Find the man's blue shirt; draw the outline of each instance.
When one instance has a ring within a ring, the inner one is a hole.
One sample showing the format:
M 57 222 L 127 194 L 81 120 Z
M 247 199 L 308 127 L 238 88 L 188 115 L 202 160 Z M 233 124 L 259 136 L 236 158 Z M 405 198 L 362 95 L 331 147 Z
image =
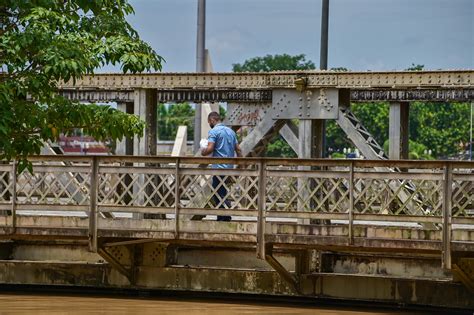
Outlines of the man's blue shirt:
M 237 138 L 235 132 L 230 128 L 220 123 L 210 130 L 208 134 L 208 141 L 214 143 L 214 150 L 212 154 L 213 157 L 235 157 L 235 148 L 237 144 Z M 214 164 L 212 168 L 233 168 L 233 164 Z

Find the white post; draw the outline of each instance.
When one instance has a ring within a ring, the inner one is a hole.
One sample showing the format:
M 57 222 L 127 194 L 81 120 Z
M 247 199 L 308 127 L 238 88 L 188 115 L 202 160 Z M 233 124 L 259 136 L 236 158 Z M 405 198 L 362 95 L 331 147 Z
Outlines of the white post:
M 172 151 L 171 156 L 176 156 L 174 157 L 182 156 L 186 156 L 187 150 L 187 126 L 179 126 L 177 132 L 177 133 Z

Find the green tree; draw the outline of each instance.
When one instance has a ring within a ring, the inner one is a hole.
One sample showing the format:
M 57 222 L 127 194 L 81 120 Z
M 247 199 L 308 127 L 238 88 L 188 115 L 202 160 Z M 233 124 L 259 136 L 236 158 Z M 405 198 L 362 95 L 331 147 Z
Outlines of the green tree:
M 151 47 L 140 39 L 137 33 L 126 21 L 126 15 L 133 13 L 133 9 L 127 0 L 107 1 L 75 0 L 58 1 L 54 0 L 37 0 L 33 1 L 3 0 L 0 6 L 0 63 L 3 71 L 0 76 L 0 158 L 5 159 L 20 158 L 20 168 L 27 166 L 26 159 L 28 155 L 39 153 L 44 140 L 56 141 L 60 133 L 69 134 L 76 128 L 83 128 L 84 132 L 99 140 L 114 140 L 142 134 L 144 125 L 136 116 L 127 115 L 107 106 L 83 105 L 59 96 L 57 87 L 59 82 L 79 79 L 82 75 L 93 73 L 95 69 L 106 64 L 119 64 L 124 72 L 137 72 L 155 70 L 160 70 L 163 59 L 155 53 Z
M 411 63 L 413 64 L 408 68 L 405 70 L 410 71 L 420 71 L 424 70 L 424 65 L 418 64 Z
M 470 103 L 445 103 L 413 102 L 410 106 L 410 139 L 411 139 L 423 145 L 428 149 L 432 150 L 434 156 L 438 158 L 446 158 L 458 154 L 460 150 L 460 144 L 469 142 Z
M 177 132 L 178 126 L 183 125 L 187 125 L 187 136 L 188 140 L 193 140 L 194 130 L 194 120 L 195 110 L 187 103 L 181 103 L 177 104 L 167 105 L 163 104 L 159 104 L 157 111 L 158 127 L 158 138 L 161 140 L 174 140 Z
M 379 144 L 383 145 L 388 138 L 388 116 L 389 108 L 387 103 L 381 102 L 375 103 L 354 103 L 351 105 L 351 109 L 356 116 L 374 137 Z M 338 152 L 342 152 L 343 148 L 354 147 L 353 143 L 349 140 L 347 136 L 337 124 L 334 120 L 328 120 L 326 126 L 326 147 L 332 151 Z
M 238 64 L 240 63 L 233 64 L 233 72 L 261 72 L 289 70 L 308 70 L 315 69 L 315 64 L 311 61 L 307 61 L 305 55 L 303 54 L 292 56 L 287 54 L 277 55 L 267 55 L 263 57 L 257 57 L 246 60 L 243 64 Z

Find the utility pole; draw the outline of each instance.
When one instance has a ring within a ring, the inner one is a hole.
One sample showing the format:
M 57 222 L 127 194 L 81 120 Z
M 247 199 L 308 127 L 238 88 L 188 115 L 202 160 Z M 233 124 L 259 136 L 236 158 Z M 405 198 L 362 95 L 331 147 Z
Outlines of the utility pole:
M 322 7 L 321 30 L 321 34 L 320 57 L 320 69 L 323 70 L 327 70 L 328 64 L 328 40 L 329 18 L 329 0 L 322 0 Z
M 206 0 L 198 0 L 197 17 L 197 34 L 196 57 L 196 72 L 205 72 L 205 45 L 206 11 Z M 201 108 L 201 104 L 195 103 L 195 113 L 194 136 L 194 152 L 197 152 L 199 149 L 199 143 L 201 139 L 201 123 L 202 117 Z
M 198 0 L 197 21 L 197 35 L 196 58 L 196 72 L 205 72 L 205 46 L 206 14 L 206 0 Z
M 329 0 L 322 0 L 321 30 L 320 58 L 320 70 L 327 70 L 328 66 L 328 41 L 329 19 Z M 324 119 L 318 124 L 320 125 L 317 132 L 321 138 L 319 142 L 321 146 L 320 150 L 321 158 L 326 157 L 326 124 Z

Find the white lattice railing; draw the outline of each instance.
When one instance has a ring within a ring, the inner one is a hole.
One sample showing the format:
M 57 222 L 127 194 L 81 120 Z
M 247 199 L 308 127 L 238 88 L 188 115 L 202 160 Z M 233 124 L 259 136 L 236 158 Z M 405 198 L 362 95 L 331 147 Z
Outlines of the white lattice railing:
M 220 163 L 233 164 L 235 168 L 223 169 L 202 168 L 212 161 L 205 158 L 135 157 L 93 157 L 40 156 L 32 158 L 34 174 L 25 171 L 17 175 L 15 163 L 0 163 L 0 211 L 3 215 L 2 224 L 16 227 L 16 216 L 34 214 L 63 216 L 75 215 L 89 218 L 89 233 L 94 245 L 97 241 L 97 231 L 101 228 L 99 217 L 106 219 L 115 219 L 126 216 L 138 219 L 158 219 L 175 220 L 175 233 L 179 234 L 179 220 L 202 219 L 205 215 L 232 216 L 234 220 L 258 222 L 258 240 L 264 239 L 266 223 L 291 219 L 294 224 L 317 224 L 331 221 L 348 226 L 349 243 L 353 236 L 353 224 L 362 221 L 375 221 L 429 224 L 443 231 L 443 247 L 449 252 L 452 224 L 474 224 L 474 162 L 412 161 L 318 160 L 284 159 L 261 159 L 257 158 L 212 160 L 213 164 Z

